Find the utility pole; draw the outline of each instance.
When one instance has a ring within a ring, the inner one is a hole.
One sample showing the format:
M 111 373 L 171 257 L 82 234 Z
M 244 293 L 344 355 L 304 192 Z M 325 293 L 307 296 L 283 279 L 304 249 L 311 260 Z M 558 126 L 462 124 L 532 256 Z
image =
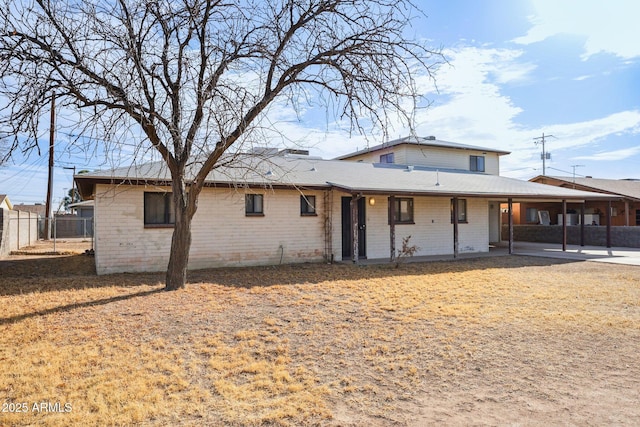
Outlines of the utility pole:
M 551 154 L 545 151 L 545 138 L 553 137 L 556 138 L 552 135 L 546 135 L 543 133 L 541 137 L 539 137 L 533 138 L 536 145 L 540 144 L 541 142 L 542 146 L 542 149 L 541 158 L 543 162 L 543 176 L 547 175 L 546 174 L 546 161 L 547 159 L 551 159 Z
M 46 197 L 45 214 L 45 234 L 44 239 L 49 241 L 51 234 L 51 201 L 53 189 L 53 179 L 54 157 L 54 147 L 55 125 L 55 93 L 53 91 L 51 101 L 50 124 L 49 159 L 48 180 L 47 199 Z

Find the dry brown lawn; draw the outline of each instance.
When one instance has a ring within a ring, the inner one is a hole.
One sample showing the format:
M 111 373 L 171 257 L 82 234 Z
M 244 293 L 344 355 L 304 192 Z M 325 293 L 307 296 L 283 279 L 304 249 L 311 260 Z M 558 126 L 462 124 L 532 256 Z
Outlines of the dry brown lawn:
M 284 425 L 359 426 L 488 425 L 640 425 L 640 267 L 574 262 L 514 256 L 392 266 L 309 265 L 194 271 L 185 290 L 170 293 L 162 291 L 162 274 L 126 274 L 95 277 L 90 256 L 74 255 L 48 258 L 18 257 L 0 261 L 0 425 L 142 425 L 245 426 Z

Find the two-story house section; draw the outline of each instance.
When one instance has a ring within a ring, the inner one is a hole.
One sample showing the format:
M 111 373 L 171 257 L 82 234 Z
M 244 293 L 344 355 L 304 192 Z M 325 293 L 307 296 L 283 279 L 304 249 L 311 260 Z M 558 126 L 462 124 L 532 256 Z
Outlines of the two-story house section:
M 509 154 L 509 152 L 500 150 L 439 140 L 435 136 L 419 137 L 409 136 L 344 155 L 337 158 L 339 160 L 360 161 L 370 163 L 393 163 L 402 165 L 421 166 L 444 169 L 476 172 L 499 176 L 499 160 L 500 156 Z

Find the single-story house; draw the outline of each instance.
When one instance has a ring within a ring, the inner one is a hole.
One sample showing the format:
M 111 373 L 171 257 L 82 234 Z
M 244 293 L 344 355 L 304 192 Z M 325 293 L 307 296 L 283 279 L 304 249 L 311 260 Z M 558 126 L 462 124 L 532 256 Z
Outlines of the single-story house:
M 192 225 L 192 242 L 189 263 L 191 269 L 225 266 L 266 265 L 284 263 L 394 258 L 404 237 L 411 236 L 410 243 L 422 248 L 416 255 L 457 255 L 461 253 L 489 252 L 490 243 L 500 241 L 500 204 L 529 201 L 549 201 L 563 205 L 591 200 L 610 200 L 612 196 L 506 178 L 498 175 L 498 157 L 506 152 L 468 146 L 444 147 L 459 163 L 441 155 L 442 146 L 427 145 L 418 140 L 394 145 L 419 147 L 412 158 L 405 157 L 404 163 L 381 162 L 375 149 L 357 153 L 369 155 L 375 161 L 355 160 L 326 160 L 287 151 L 268 155 L 247 155 L 231 166 L 216 168 L 207 178 Z M 161 271 L 167 268 L 172 230 L 173 214 L 169 173 L 163 161 L 128 167 L 87 173 L 74 176 L 84 200 L 94 200 L 95 260 L 98 274 L 122 272 Z M 430 150 L 446 161 L 440 168 L 436 162 L 421 166 L 420 159 L 431 161 Z M 427 139 L 429 144 L 437 144 L 436 140 Z

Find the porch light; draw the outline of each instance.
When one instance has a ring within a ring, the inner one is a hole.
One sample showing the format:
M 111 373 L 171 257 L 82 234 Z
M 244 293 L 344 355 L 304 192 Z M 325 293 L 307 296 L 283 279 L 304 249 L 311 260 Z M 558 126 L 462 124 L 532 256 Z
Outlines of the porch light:
M 370 206 L 374 206 L 375 204 L 375 198 L 371 197 L 369 199 L 369 204 Z

